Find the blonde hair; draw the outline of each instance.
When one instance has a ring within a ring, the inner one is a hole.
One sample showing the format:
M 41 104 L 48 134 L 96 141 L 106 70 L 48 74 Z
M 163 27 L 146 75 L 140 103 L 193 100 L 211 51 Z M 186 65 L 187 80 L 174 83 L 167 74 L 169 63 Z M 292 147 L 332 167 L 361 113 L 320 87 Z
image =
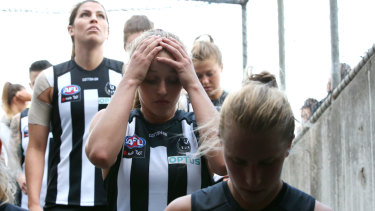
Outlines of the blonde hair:
M 136 50 L 140 43 L 148 37 L 154 35 L 166 38 L 170 38 L 169 37 L 176 39 L 178 42 L 182 43 L 179 38 L 175 35 L 169 32 L 165 31 L 161 29 L 152 29 L 144 32 L 139 36 L 130 44 L 129 57 L 131 58 Z M 138 89 L 133 103 L 133 109 L 135 108 L 139 108 L 141 107 Z
M 0 200 L 2 203 L 1 205 L 5 203 L 14 203 L 14 196 L 16 192 L 16 186 L 15 181 L 11 175 L 11 174 L 8 167 L 5 165 L 4 161 L 0 159 Z
M 242 130 L 256 134 L 267 132 L 271 132 L 281 137 L 285 140 L 285 144 L 289 144 L 294 138 L 295 119 L 290 105 L 285 95 L 275 87 L 273 83 L 263 83 L 260 81 L 256 81 L 249 79 L 246 82 L 240 90 L 231 92 L 227 97 L 224 102 L 221 109 L 219 123 L 214 120 L 202 127 L 208 128 L 211 127 L 209 133 L 217 133 L 221 139 L 230 127 L 238 127 Z M 202 155 L 206 154 L 210 151 L 220 149 L 220 139 L 210 139 L 208 134 L 202 134 L 203 140 L 199 148 L 199 153 Z
M 209 39 L 208 41 L 204 40 L 200 40 L 200 38 L 204 35 L 202 35 L 196 38 L 191 51 L 191 55 L 193 63 L 200 62 L 213 58 L 221 67 L 222 65 L 222 56 L 221 52 L 216 44 L 215 45 L 213 39 L 210 35 L 206 35 Z
M 239 91 L 230 93 L 222 106 L 219 127 L 219 136 L 222 137 L 226 130 L 231 125 L 235 125 L 241 129 L 254 133 L 261 133 L 271 131 L 275 132 L 287 141 L 291 141 L 294 137 L 294 116 L 290 105 L 285 95 L 275 87 L 256 81 L 250 81 L 242 87 Z

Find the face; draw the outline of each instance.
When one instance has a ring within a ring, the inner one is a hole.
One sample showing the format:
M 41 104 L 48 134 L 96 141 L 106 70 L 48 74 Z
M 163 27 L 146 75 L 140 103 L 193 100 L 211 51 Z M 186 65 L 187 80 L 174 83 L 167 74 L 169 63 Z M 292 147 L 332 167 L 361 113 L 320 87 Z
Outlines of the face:
M 233 196 L 244 208 L 249 207 L 258 207 L 262 208 L 272 201 L 280 189 L 282 184 L 280 177 L 284 160 L 288 154 L 288 150 L 290 146 L 277 135 L 272 135 L 272 133 L 266 133 L 254 134 L 239 128 L 236 124 L 232 124 L 223 135 L 224 156 L 232 188 Z
M 41 72 L 42 71 L 34 71 L 30 72 L 29 76 L 30 80 L 29 84 L 31 89 L 33 89 L 35 82 L 35 81 L 37 77 Z
M 211 100 L 215 100 L 219 99 L 222 93 L 222 90 L 220 86 L 220 75 L 222 71 L 222 66 L 221 66 L 216 62 L 214 58 L 210 58 L 208 59 L 203 61 L 195 62 L 194 65 L 195 70 L 198 77 L 201 83 Z
M 301 117 L 302 123 L 306 123 L 310 116 L 311 116 L 311 112 L 309 108 L 302 108 L 301 111 Z
M 103 8 L 100 4 L 93 2 L 87 2 L 82 4 L 78 10 L 73 25 L 68 26 L 68 29 L 71 36 L 74 37 L 75 42 L 88 42 L 92 43 L 94 42 L 103 43 L 107 39 L 109 32 L 107 17 L 105 12 Z
M 160 63 L 153 59 L 148 72 L 145 79 L 142 83 L 139 88 L 141 107 L 143 114 L 147 120 L 153 123 L 162 123 L 170 119 L 174 116 L 176 110 L 176 106 L 180 93 L 182 86 L 180 82 L 177 74 L 175 70 L 166 64 Z M 169 54 L 163 51 L 158 54 L 158 57 L 163 57 L 172 58 Z

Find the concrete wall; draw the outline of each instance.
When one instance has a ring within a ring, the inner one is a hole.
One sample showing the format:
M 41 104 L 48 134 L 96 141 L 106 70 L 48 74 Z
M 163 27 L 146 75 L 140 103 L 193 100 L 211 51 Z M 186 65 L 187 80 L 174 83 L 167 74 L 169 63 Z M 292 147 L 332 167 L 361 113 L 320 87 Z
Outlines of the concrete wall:
M 336 99 L 332 99 L 330 105 L 307 130 L 305 129 L 303 135 L 299 136 L 295 139 L 294 146 L 290 155 L 285 162 L 282 176 L 283 180 L 296 187 L 310 194 L 320 201 L 328 205 L 335 210 L 340 211 L 364 211 L 375 210 L 375 122 L 375 54 L 371 53 L 362 63 L 356 75 L 339 94 Z

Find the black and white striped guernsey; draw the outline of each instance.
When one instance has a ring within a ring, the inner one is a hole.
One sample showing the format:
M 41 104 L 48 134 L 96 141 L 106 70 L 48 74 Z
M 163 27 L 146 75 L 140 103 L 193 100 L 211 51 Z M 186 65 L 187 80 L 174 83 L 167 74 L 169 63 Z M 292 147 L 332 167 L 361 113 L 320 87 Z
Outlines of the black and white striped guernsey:
M 88 136 L 89 128 L 92 119 L 97 112 L 107 106 L 119 83 L 122 77 L 122 62 L 104 58 L 101 64 L 95 69 L 91 71 L 86 71 L 80 67 L 72 60 L 66 62 L 45 70 L 45 74 L 50 85 L 54 87 L 51 119 L 52 123 L 53 140 L 50 153 L 52 157 L 52 161 L 49 172 L 46 202 L 46 206 L 57 204 L 62 205 L 93 206 L 102 205 L 106 205 L 106 196 L 102 179 L 101 170 L 92 165 L 86 156 L 84 148 L 85 142 Z
M 189 113 L 179 110 L 176 111 L 174 118 L 163 124 L 158 125 L 147 122 L 138 108 L 131 111 L 125 139 L 123 145 L 116 162 L 111 168 L 109 173 L 105 181 L 108 196 L 109 210 L 113 211 L 117 210 L 138 211 L 148 210 L 152 211 L 164 210 L 167 205 L 176 198 L 193 192 L 199 189 L 212 185 L 213 181 L 209 173 L 206 161 L 203 157 L 199 157 L 194 154 L 197 150 L 198 146 L 198 133 L 193 131 L 196 127 L 196 121 L 193 113 Z
M 29 108 L 25 108 L 20 114 L 20 125 L 19 129 L 21 137 L 21 158 L 20 160 L 23 173 L 24 173 L 25 167 L 25 160 L 26 152 L 28 145 L 29 141 L 28 124 L 28 116 Z M 40 194 L 40 203 L 41 207 L 43 207 L 45 202 L 46 190 L 47 185 L 48 163 L 50 162 L 48 154 L 49 151 L 50 141 L 52 138 L 52 133 L 50 133 L 48 139 L 46 148 L 45 159 L 44 170 L 41 189 Z M 20 190 L 20 206 L 23 208 L 28 209 L 28 196 Z

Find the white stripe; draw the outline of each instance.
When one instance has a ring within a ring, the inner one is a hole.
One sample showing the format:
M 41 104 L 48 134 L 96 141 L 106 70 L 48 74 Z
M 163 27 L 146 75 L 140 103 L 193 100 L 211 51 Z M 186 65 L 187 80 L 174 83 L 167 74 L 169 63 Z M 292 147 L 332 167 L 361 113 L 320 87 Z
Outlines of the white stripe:
M 202 161 L 199 157 L 200 161 L 200 165 L 186 165 L 187 167 L 187 194 L 190 194 L 195 191 L 201 189 L 201 169 Z M 190 155 L 193 156 L 196 151 L 197 151 L 198 147 L 197 139 L 196 138 L 193 132 L 194 128 L 192 122 L 189 126 L 186 121 L 187 120 L 183 120 L 182 123 L 182 131 L 185 137 L 189 140 L 191 147 L 191 151 Z M 193 159 L 198 157 L 192 157 L 192 160 Z
M 95 199 L 95 177 L 94 179 L 95 171 L 95 167 L 88 159 L 85 152 L 84 148 L 89 131 L 90 124 L 94 115 L 98 112 L 98 93 L 97 89 L 90 89 L 88 90 L 84 90 L 84 111 L 85 131 L 83 137 L 82 150 L 81 154 L 82 162 L 81 187 L 81 203 L 80 201 L 81 206 L 93 206 Z
M 129 211 L 131 210 L 130 203 L 130 176 L 132 164 L 132 159 L 126 158 L 121 158 L 121 162 L 119 168 L 118 176 L 117 181 L 117 210 L 125 210 Z M 134 117 L 133 120 L 130 124 L 129 123 L 127 129 L 126 136 L 130 136 L 134 135 L 136 119 Z M 123 153 L 123 149 L 122 148 L 121 153 Z
M 117 89 L 117 87 L 120 82 L 122 78 L 122 77 L 121 73 L 119 73 L 111 69 L 109 69 L 109 80 L 110 84 L 115 85 L 116 87 Z
M 149 199 L 148 210 L 153 211 L 164 210 L 167 205 L 168 197 L 168 175 L 167 148 L 163 146 L 158 146 L 160 147 L 150 148 L 150 152 L 149 173 Z
M 47 189 L 48 166 L 49 152 L 50 138 L 52 138 L 52 133 L 50 132 L 47 140 L 47 144 L 45 154 L 45 158 L 44 171 L 43 176 L 41 189 L 40 196 L 40 203 L 41 207 L 43 207 L 45 203 L 45 200 Z
M 63 140 L 60 147 L 60 162 L 57 169 L 57 193 L 56 204 L 68 204 L 69 186 L 69 173 L 70 169 L 69 160 L 69 155 L 72 150 L 72 140 L 71 109 L 70 102 L 61 103 L 61 89 L 66 85 L 71 84 L 71 77 L 70 72 L 58 77 L 57 85 L 58 99 L 59 109 L 59 113 L 61 120 L 61 126 L 65 126 L 62 130 L 61 140 Z

